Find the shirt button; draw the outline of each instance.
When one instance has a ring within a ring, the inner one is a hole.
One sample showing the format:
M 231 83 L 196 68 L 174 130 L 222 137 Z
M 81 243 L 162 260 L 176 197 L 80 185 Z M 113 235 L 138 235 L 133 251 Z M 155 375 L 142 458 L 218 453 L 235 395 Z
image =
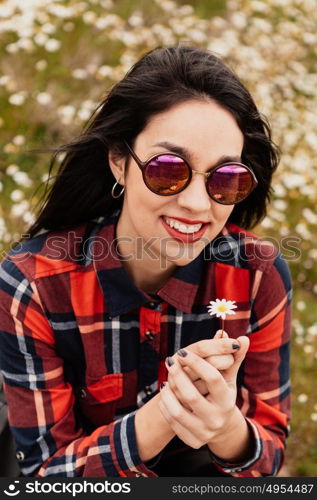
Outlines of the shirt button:
M 149 386 L 145 386 L 145 389 L 144 390 L 146 395 L 149 395 L 153 393 L 151 392 L 153 392 L 151 387 Z
M 151 309 L 155 309 L 156 307 L 156 303 L 152 301 L 150 302 L 148 303 L 150 304 L 148 304 Z
M 24 460 L 25 456 L 23 452 L 21 451 L 17 451 L 16 456 L 17 460 L 21 461 Z
M 153 340 L 154 336 L 152 332 L 151 331 L 147 331 L 145 334 L 148 340 Z
M 85 389 L 81 389 L 79 395 L 81 399 L 83 399 L 87 397 L 87 393 L 86 393 Z

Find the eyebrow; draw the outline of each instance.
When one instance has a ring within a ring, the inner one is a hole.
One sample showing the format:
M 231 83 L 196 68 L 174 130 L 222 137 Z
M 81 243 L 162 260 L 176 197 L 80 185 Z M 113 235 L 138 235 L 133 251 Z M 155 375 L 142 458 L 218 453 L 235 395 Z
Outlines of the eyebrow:
M 167 141 L 163 141 L 161 142 L 156 143 L 152 146 L 154 147 L 158 146 L 180 155 L 187 159 L 191 160 L 193 156 L 189 149 L 188 148 L 176 145 Z M 232 162 L 236 162 L 241 163 L 241 156 L 239 155 L 223 155 L 216 161 L 215 166 L 223 163 Z

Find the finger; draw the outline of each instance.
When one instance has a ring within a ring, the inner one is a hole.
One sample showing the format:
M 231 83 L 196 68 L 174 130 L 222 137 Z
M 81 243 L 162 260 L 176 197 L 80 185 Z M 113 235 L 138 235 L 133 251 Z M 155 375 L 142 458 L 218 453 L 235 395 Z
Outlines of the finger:
M 228 391 L 227 384 L 222 375 L 222 374 L 204 359 L 192 352 L 182 349 L 177 352 L 179 359 L 179 363 L 183 366 L 188 366 L 197 374 L 197 378 L 199 378 L 205 381 L 208 391 L 214 401 L 218 403 L 222 400 Z M 195 406 L 190 405 L 192 409 L 196 412 Z M 200 406 L 204 409 L 203 405 Z
M 194 436 L 192 432 L 188 431 L 185 427 L 174 419 L 171 415 L 168 408 L 161 398 L 159 402 L 159 408 L 163 416 L 177 436 L 186 444 L 191 447 L 196 449 L 201 447 L 203 443 Z
M 232 366 L 234 362 L 235 358 L 232 354 L 227 354 L 229 355 L 217 355 L 209 356 L 205 358 L 203 358 L 213 366 L 219 370 L 226 370 Z M 184 369 L 188 376 L 193 382 L 197 379 L 197 375 L 188 367 L 184 367 Z
M 200 394 L 204 396 L 204 397 L 209 394 L 208 389 L 206 383 L 201 379 L 199 379 L 194 382 L 193 383 L 196 388 L 200 393 Z
M 168 375 L 168 380 L 167 380 L 169 388 L 170 388 L 175 395 L 178 400 L 181 401 L 181 395 L 178 390 L 178 388 L 174 381 L 173 377 L 170 372 Z M 190 407 L 184 402 L 182 402 L 183 405 L 187 410 L 192 411 Z
M 178 356 L 174 355 L 176 356 L 166 358 L 165 362 L 168 372 L 168 380 L 169 388 L 175 393 L 177 392 L 179 387 L 183 384 L 188 384 L 192 385 L 194 380 L 198 379 L 197 375 L 192 371 L 193 379 L 191 379 L 186 371 L 179 363 Z M 171 371 L 171 366 L 179 368 L 177 369 L 173 368 Z M 171 363 L 171 365 L 168 364 Z
M 164 404 L 171 418 L 187 428 L 192 430 L 194 432 L 198 429 L 201 423 L 197 417 L 189 410 L 185 409 L 174 393 L 170 388 L 168 382 L 160 393 L 160 399 Z M 197 393 L 198 391 L 194 388 Z
M 180 395 L 179 389 L 182 387 L 189 392 L 192 391 L 193 382 L 188 376 L 188 375 L 184 369 L 179 363 L 178 359 L 175 356 L 167 358 L 165 362 L 168 374 L 168 381 L 169 387 L 173 392 L 178 394 L 178 399 Z M 193 371 L 193 376 L 197 381 L 197 374 L 196 376 Z
M 223 372 L 223 377 L 227 382 L 232 384 L 236 384 L 237 375 L 240 367 L 244 359 L 249 348 L 250 342 L 249 338 L 246 336 L 243 336 L 236 338 L 240 345 L 240 349 L 235 353 L 234 358 L 234 362 L 232 366 L 228 369 Z
M 224 338 L 229 338 L 228 333 L 223 330 L 218 330 L 213 338 L 213 339 Z
M 172 373 L 168 372 L 168 375 L 167 380 L 169 389 L 176 395 L 177 399 L 181 400 L 181 395 L 178 389 L 178 384 L 179 383 L 175 382 L 175 378 Z M 194 383 L 192 380 L 191 383 Z M 196 379 L 197 381 L 197 376 Z
M 222 355 L 215 355 L 209 356 L 205 359 L 216 368 L 219 370 L 225 370 L 231 367 L 234 362 L 234 360 L 233 355 L 229 354 L 224 354 Z M 213 339 L 230 338 L 225 330 L 218 330 L 213 338 Z
M 190 346 L 186 346 L 186 350 L 193 352 L 199 356 L 203 358 L 213 355 L 232 354 L 238 350 L 240 346 L 236 339 L 226 338 L 220 338 L 218 339 L 205 339 L 189 345 Z
M 231 354 L 226 354 L 228 355 L 222 354 L 224 355 L 215 355 L 209 356 L 205 358 L 204 359 L 218 370 L 226 370 L 230 368 L 233 364 L 235 359 L 233 355 Z
M 197 380 L 197 376 L 195 372 L 193 372 L 190 368 L 185 366 L 186 367 L 183 367 L 184 370 L 191 381 L 195 381 Z M 174 354 L 173 359 L 177 356 L 175 355 Z
M 194 385 L 199 392 L 204 396 L 208 394 L 208 389 L 205 382 L 202 380 L 197 378 L 197 374 L 196 374 L 192 371 L 190 372 L 193 374 L 193 378 L 191 378 L 191 380 Z M 174 382 L 174 380 L 171 374 L 169 374 L 168 379 L 169 384 L 172 390 L 173 390 L 177 397 L 179 396 L 178 389 Z M 187 371 L 188 367 L 183 367 L 184 371 L 188 372 Z
M 190 407 L 194 411 L 199 411 L 200 414 L 206 414 L 206 412 L 210 411 L 210 403 L 202 396 L 193 383 L 188 377 L 184 371 L 182 366 L 179 361 L 172 358 L 167 358 L 166 363 L 167 368 L 170 376 L 171 375 L 175 384 L 177 388 L 178 394 L 178 400 L 183 404 Z M 205 360 L 200 360 L 208 366 L 210 366 Z

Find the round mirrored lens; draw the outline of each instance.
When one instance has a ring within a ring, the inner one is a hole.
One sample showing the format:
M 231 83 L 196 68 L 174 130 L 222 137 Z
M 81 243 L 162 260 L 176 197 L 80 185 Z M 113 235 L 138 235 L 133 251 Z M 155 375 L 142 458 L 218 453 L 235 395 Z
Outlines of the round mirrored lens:
M 253 186 L 253 180 L 251 172 L 247 168 L 242 165 L 234 165 L 224 165 L 215 170 L 208 178 L 208 191 L 212 198 L 220 203 L 229 204 L 235 204 L 247 197 L 251 191 Z
M 163 154 L 165 155 L 160 155 L 152 159 L 145 168 L 144 178 L 147 185 L 151 190 L 158 194 L 168 195 L 169 194 L 174 194 L 180 191 L 185 185 L 188 180 L 190 173 L 188 165 L 184 161 L 183 159 L 175 155 Z

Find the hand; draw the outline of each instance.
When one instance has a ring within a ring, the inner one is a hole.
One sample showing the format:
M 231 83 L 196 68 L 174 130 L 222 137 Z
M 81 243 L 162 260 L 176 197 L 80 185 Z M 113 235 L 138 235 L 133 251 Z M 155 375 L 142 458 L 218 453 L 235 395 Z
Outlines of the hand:
M 188 353 L 184 356 L 178 355 L 168 359 L 174 361 L 171 366 L 167 366 L 169 374 L 169 381 L 160 393 L 159 407 L 162 414 L 173 430 L 183 442 L 194 448 L 198 448 L 217 439 L 220 435 L 222 439 L 227 430 L 232 430 L 236 407 L 236 379 L 239 368 L 249 347 L 249 339 L 243 335 L 237 339 L 241 349 L 234 352 L 234 364 L 222 373 L 201 357 L 192 351 L 182 349 L 181 353 Z M 186 373 L 185 367 L 190 368 L 194 374 L 206 384 L 208 394 L 205 398 L 195 386 Z M 223 339 L 227 344 L 229 339 Z
M 212 339 L 207 339 L 193 343 L 185 348 L 194 352 L 202 357 L 212 364 L 216 368 L 219 370 L 224 370 L 230 367 L 233 363 L 234 359 L 231 353 L 227 352 L 225 348 L 221 349 L 223 342 L 215 343 L 215 340 L 222 339 L 229 339 L 228 333 L 223 330 L 218 330 Z M 190 369 L 188 367 L 188 373 L 190 373 Z M 232 338 L 232 342 L 236 341 Z
M 206 361 L 219 370 L 224 370 L 229 368 L 233 365 L 234 361 L 232 345 L 234 344 L 239 345 L 235 339 L 230 339 L 230 343 L 222 339 L 229 339 L 228 334 L 224 331 L 218 330 L 213 338 L 200 341 L 192 344 L 186 347 L 186 350 L 191 351 L 204 358 Z M 195 372 L 193 372 L 189 366 L 185 366 L 184 369 L 187 374 L 201 394 L 205 395 L 209 392 L 204 381 L 198 378 Z M 176 353 L 173 358 L 177 359 Z M 177 389 L 175 388 L 177 395 Z M 170 382 L 169 377 L 168 380 Z

